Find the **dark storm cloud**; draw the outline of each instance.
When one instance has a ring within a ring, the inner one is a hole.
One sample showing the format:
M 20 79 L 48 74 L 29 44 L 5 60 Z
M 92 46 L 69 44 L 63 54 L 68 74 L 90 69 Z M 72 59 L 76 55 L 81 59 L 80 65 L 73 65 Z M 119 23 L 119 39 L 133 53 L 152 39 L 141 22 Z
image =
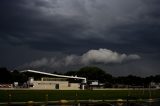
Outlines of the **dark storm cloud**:
M 13 0 L 0 0 L 0 41 L 1 46 L 0 47 L 7 48 L 6 51 L 10 51 L 9 48 L 13 48 L 21 45 L 21 47 L 27 47 L 26 51 L 32 50 L 36 51 L 32 59 L 29 59 L 32 61 L 41 59 L 41 56 L 48 59 L 48 55 L 41 55 L 43 51 L 52 53 L 57 52 L 72 54 L 78 53 L 78 55 L 81 55 L 92 49 L 104 48 L 122 53 L 133 54 L 131 53 L 140 54 L 143 62 L 145 59 L 149 62 L 148 63 L 144 62 L 140 64 L 146 65 L 152 61 L 156 60 L 157 64 L 159 55 L 160 49 L 159 50 L 160 41 L 160 11 L 160 1 L 158 0 L 104 0 Z M 33 59 L 36 53 L 40 54 L 40 59 Z M 156 59 L 151 58 L 153 53 L 156 55 Z M 16 49 L 19 53 L 21 50 Z M 147 57 L 143 56 L 143 55 L 147 54 Z M 3 52 L 3 57 L 5 54 Z M 145 69 L 141 70 L 144 71 Z
M 124 45 L 130 43 L 134 46 L 136 41 L 136 46 L 142 43 L 142 46 L 147 44 L 147 46 L 157 45 L 160 38 L 158 36 L 160 32 L 159 29 L 160 24 L 159 19 L 159 13 L 157 8 L 159 8 L 158 1 L 156 0 L 152 1 L 148 1 L 142 0 L 129 2 L 125 0 L 119 1 L 115 0 L 111 1 L 111 0 L 106 1 L 102 0 L 99 1 L 95 0 L 90 1 L 80 0 L 75 1 L 71 0 L 65 1 L 66 0 L 61 0 L 50 1 L 43 0 L 23 1 L 22 0 L 10 1 L 6 0 L 1 2 L 1 27 L 0 25 L 1 33 L 1 38 L 12 44 L 20 44 L 27 45 L 32 48 L 53 51 L 55 50 L 72 49 L 73 46 L 84 46 L 91 47 L 87 42 L 91 39 L 93 43 L 91 45 L 94 45 L 94 40 L 96 44 L 97 39 L 101 40 L 102 44 L 104 44 L 103 42 L 114 44 L 122 44 Z
M 121 35 L 121 38 L 123 42 L 122 43 L 122 44 L 131 45 L 129 46 L 134 47 L 135 50 L 141 52 L 141 53 L 152 52 L 156 52 L 160 51 L 159 47 L 160 43 L 159 40 L 160 42 L 160 25 L 156 25 L 152 24 L 150 25 L 141 23 L 141 24 L 124 25 L 118 26 L 113 29 L 112 30 L 111 34 L 116 34 Z
M 4 10 L 8 7 L 2 7 L 1 11 L 6 11 L 1 14 L 1 28 L 0 26 L 1 32 L 1 39 L 3 39 L 12 44 L 21 44 L 30 46 L 32 48 L 42 49 L 49 50 L 53 50 L 62 48 L 63 50 L 63 46 L 69 47 L 74 45 L 75 40 L 73 36 L 77 33 L 79 34 L 85 30 L 86 26 L 84 26 L 82 21 L 78 19 L 72 19 L 58 15 L 49 16 L 46 18 L 42 13 L 37 10 L 40 4 L 39 2 L 35 2 L 34 6 L 28 7 L 27 6 L 32 4 L 26 3 L 21 3 L 17 4 L 14 2 L 5 2 L 9 3 L 5 5 L 9 5 L 7 11 Z

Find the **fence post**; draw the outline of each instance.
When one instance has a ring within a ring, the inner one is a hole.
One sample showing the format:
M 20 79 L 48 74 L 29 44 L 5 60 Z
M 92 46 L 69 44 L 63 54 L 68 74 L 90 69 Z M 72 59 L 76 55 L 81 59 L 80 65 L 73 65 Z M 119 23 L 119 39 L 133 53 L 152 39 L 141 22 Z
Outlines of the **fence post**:
M 75 94 L 75 104 L 78 106 L 79 102 L 78 104 L 78 95 L 76 91 Z
M 48 104 L 48 94 L 46 94 L 45 97 L 45 105 L 47 106 Z
M 8 105 L 12 104 L 11 103 L 11 94 L 9 94 L 8 97 Z

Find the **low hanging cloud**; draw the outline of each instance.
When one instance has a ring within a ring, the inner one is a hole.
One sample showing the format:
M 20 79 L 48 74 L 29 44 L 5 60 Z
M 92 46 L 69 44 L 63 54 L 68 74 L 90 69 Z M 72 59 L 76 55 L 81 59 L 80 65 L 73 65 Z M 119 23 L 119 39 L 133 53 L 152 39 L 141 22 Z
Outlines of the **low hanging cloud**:
M 115 52 L 112 51 L 107 49 L 100 49 L 98 50 L 91 50 L 81 56 L 81 62 L 85 64 L 96 63 L 105 63 L 103 64 L 112 63 L 120 63 L 127 60 L 133 60 L 138 59 L 141 57 L 135 54 L 128 55 L 124 54 L 122 54 Z
M 53 68 L 64 67 L 71 66 L 86 65 L 90 65 L 100 63 L 100 64 L 117 63 L 127 62 L 127 61 L 140 59 L 140 56 L 136 54 L 131 54 L 129 55 L 125 54 L 121 54 L 117 52 L 112 51 L 107 49 L 100 49 L 98 50 L 90 50 L 87 52 L 79 56 L 80 55 L 71 55 L 65 56 L 61 58 L 54 57 L 50 58 L 43 58 L 39 60 L 34 61 L 28 64 L 23 65 L 25 66 L 32 67 L 32 68 L 45 67 Z

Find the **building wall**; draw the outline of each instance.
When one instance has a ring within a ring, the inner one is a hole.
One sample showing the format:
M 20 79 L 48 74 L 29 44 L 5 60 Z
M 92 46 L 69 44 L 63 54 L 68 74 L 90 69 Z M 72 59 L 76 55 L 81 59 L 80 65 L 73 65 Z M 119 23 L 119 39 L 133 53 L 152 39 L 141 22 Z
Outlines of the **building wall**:
M 60 84 L 60 89 L 63 90 L 79 90 L 80 88 L 80 84 L 78 83 L 68 83 L 71 85 L 65 84 Z
M 30 87 L 30 89 L 43 89 L 56 90 L 56 89 L 59 90 L 57 89 L 62 90 L 79 90 L 80 88 L 80 84 L 78 83 L 70 83 L 67 81 L 33 81 L 32 84 L 33 82 L 33 87 Z

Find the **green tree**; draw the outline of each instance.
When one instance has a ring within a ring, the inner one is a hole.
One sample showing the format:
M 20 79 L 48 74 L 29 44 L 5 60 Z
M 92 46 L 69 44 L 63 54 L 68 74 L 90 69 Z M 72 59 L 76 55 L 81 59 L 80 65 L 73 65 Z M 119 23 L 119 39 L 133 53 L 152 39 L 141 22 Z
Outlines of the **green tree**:
M 111 81 L 112 77 L 111 75 L 107 74 L 101 69 L 97 67 L 84 67 L 82 68 L 78 71 L 77 71 L 76 75 L 80 76 L 85 77 L 89 80 L 98 80 L 100 82 L 104 83 L 108 81 Z
M 11 73 L 7 68 L 3 67 L 1 67 L 0 70 L 0 83 L 12 83 L 12 78 Z
M 23 83 L 27 81 L 28 79 L 26 75 L 22 73 L 21 74 L 18 70 L 14 70 L 11 74 L 12 74 L 12 82 L 16 82 Z

